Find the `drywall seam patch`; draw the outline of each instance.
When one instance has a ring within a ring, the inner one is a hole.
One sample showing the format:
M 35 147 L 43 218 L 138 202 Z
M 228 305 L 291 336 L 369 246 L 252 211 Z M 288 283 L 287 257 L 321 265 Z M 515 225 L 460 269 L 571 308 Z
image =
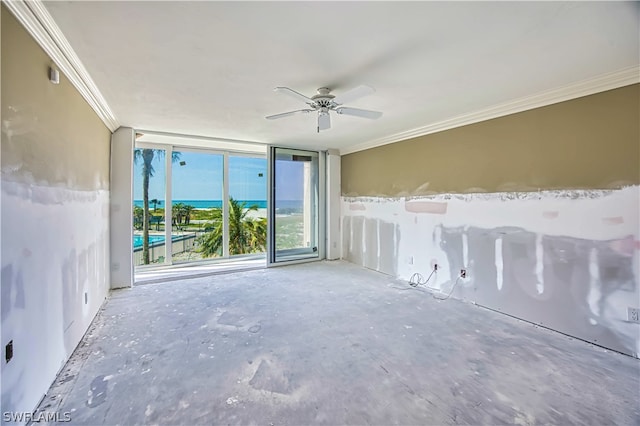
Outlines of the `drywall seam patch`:
M 624 218 L 621 216 L 617 216 L 615 217 L 606 217 L 602 219 L 603 223 L 607 224 L 608 225 L 616 225 L 623 224 L 624 222 Z
M 447 208 L 448 203 L 444 202 L 426 201 L 418 201 L 410 200 L 405 202 L 405 209 L 407 212 L 418 213 L 441 214 L 446 214 Z

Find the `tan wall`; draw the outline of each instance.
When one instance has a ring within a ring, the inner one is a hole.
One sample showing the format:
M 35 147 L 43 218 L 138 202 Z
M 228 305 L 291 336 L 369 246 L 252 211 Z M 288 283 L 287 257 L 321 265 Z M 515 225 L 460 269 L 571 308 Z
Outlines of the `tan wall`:
M 533 191 L 540 189 L 609 189 L 640 183 L 640 84 L 630 86 L 458 128 L 342 156 L 342 194 L 348 196 L 398 196 L 480 192 Z
M 8 412 L 32 412 L 84 334 L 108 293 L 110 280 L 109 201 L 110 132 L 65 76 L 61 75 L 59 86 L 48 82 L 48 68 L 52 61 L 2 4 L 1 11 L 1 106 L 2 120 L 1 153 L 0 218 L 2 284 L 0 291 L 2 310 L 0 348 L 13 341 L 14 358 L 0 365 L 2 410 Z
M 110 132 L 87 103 L 64 75 L 60 74 L 60 84 L 55 85 L 48 81 L 48 66 L 55 65 L 8 10 L 3 5 L 2 10 L 1 76 L 2 92 L 1 106 L 2 112 L 2 145 L 1 160 L 3 180 L 26 182 L 77 189 L 107 189 L 109 185 L 109 144 Z

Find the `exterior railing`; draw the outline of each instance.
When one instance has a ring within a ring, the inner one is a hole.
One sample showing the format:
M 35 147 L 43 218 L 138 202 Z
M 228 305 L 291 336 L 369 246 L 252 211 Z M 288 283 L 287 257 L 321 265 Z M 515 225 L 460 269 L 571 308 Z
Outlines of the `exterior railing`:
M 187 234 L 172 237 L 172 254 L 177 254 L 192 250 L 195 244 L 196 234 Z M 165 241 L 160 241 L 149 244 L 149 257 L 150 263 L 163 263 L 165 255 Z M 134 265 L 138 266 L 143 264 L 143 247 L 137 247 L 133 249 L 134 261 Z

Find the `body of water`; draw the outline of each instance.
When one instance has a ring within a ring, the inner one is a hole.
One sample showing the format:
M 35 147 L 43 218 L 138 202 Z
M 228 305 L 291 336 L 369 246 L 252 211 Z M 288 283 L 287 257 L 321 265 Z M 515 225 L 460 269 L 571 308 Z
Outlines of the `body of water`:
M 164 243 L 165 239 L 164 235 L 153 234 L 149 236 L 149 242 L 150 246 L 156 243 Z M 138 248 L 143 246 L 143 236 L 139 234 L 134 234 L 133 247 Z M 173 242 L 182 238 L 193 238 L 194 234 L 190 236 L 184 236 L 180 234 L 175 234 L 171 236 Z
M 150 245 L 157 242 L 164 242 L 165 238 L 163 235 L 149 235 L 149 243 Z M 135 234 L 134 237 L 133 244 L 134 248 L 142 247 L 143 243 L 143 237 L 144 236 Z

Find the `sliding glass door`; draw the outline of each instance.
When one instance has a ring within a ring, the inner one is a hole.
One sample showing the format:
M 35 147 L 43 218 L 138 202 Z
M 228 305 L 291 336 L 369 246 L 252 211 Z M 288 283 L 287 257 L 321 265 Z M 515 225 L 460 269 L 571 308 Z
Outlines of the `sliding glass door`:
M 322 189 L 323 181 L 321 174 L 324 159 L 319 152 L 275 147 L 270 147 L 270 154 L 270 232 L 269 264 L 274 264 L 295 261 L 321 259 L 323 256 L 324 242 L 322 238 L 324 221 L 322 205 Z
M 178 151 L 173 151 L 174 158 L 171 176 L 172 186 L 171 224 L 172 234 L 172 263 L 190 262 L 223 256 L 223 219 L 222 212 L 224 161 L 224 155 L 200 150 L 188 150 L 183 148 Z
M 268 266 L 323 259 L 325 238 L 325 210 L 324 206 L 325 178 L 325 152 L 278 147 L 269 147 L 266 158 L 257 152 L 240 152 L 154 143 L 150 141 L 136 141 L 134 175 L 134 232 L 133 253 L 136 266 L 173 264 L 233 258 L 241 262 L 266 257 Z
M 134 231 L 133 254 L 135 267 L 168 265 L 235 258 L 241 261 L 243 257 L 253 260 L 265 259 L 267 248 L 267 158 L 259 154 L 162 145 L 146 142 L 136 142 L 134 157 Z
M 267 158 L 236 154 L 228 154 L 228 161 L 228 252 L 229 256 L 240 255 L 259 255 L 263 257 L 266 252 L 267 232 Z
M 172 168 L 172 262 L 177 263 L 252 255 L 265 257 L 267 235 L 266 158 L 227 152 L 220 153 L 191 149 L 182 149 L 178 152 L 174 150 L 175 161 Z

